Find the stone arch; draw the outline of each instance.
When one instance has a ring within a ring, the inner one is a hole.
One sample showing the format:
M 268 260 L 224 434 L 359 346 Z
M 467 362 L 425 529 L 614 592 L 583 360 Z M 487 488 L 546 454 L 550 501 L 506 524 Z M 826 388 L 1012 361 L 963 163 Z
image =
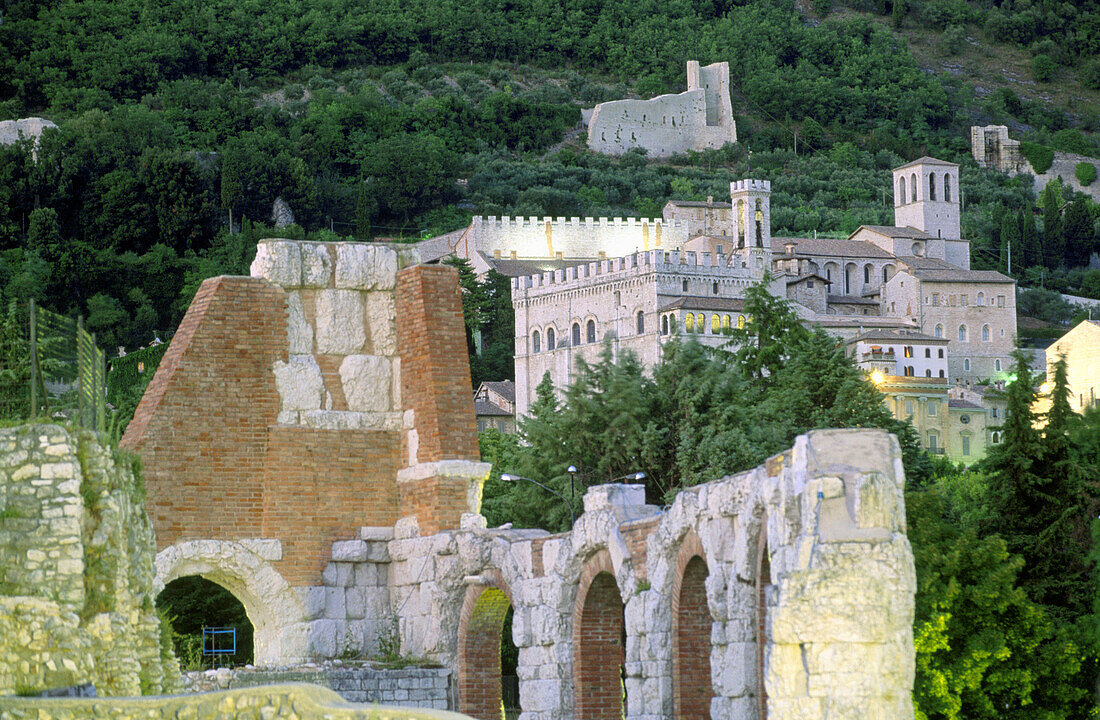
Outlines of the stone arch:
M 771 584 L 770 555 L 768 548 L 767 533 L 767 514 L 765 510 L 762 516 L 756 546 L 754 595 L 755 599 L 755 622 L 757 699 L 759 706 L 759 715 L 763 720 L 767 719 L 767 696 L 765 684 L 766 673 L 765 668 L 768 641 L 767 632 L 767 601 L 768 589 Z
M 502 710 L 501 662 L 500 657 L 503 625 L 509 608 L 513 605 L 511 590 L 499 569 L 492 568 L 482 572 L 481 577 L 486 584 L 468 586 L 459 619 L 456 667 L 457 675 L 459 711 L 480 720 L 501 720 Z
M 898 189 L 895 205 L 907 204 L 906 192 L 905 177 L 901 176 L 898 183 Z
M 710 703 L 714 695 L 710 667 L 712 618 L 707 597 L 706 580 L 710 573 L 701 541 L 694 530 L 689 529 L 682 541 L 676 563 L 676 570 L 672 587 L 672 645 L 673 717 L 677 720 L 697 720 L 710 717 Z
M 845 267 L 844 282 L 844 295 L 849 296 L 854 294 L 857 283 L 857 278 L 856 273 L 858 272 L 856 263 L 849 262 Z
M 615 571 L 610 553 L 606 549 L 596 552 L 585 564 L 578 582 L 573 613 L 573 692 L 574 700 L 573 717 L 585 720 L 620 720 L 624 716 L 625 700 L 622 669 L 625 662 L 625 647 L 622 640 L 625 632 L 624 605 L 615 576 Z
M 302 662 L 308 659 L 308 627 L 304 610 L 296 592 L 270 563 L 243 542 L 217 540 L 196 540 L 182 542 L 161 550 L 155 559 L 156 575 L 154 590 L 159 594 L 166 584 L 180 577 L 197 575 L 220 585 L 233 594 L 243 605 L 254 630 L 254 656 L 256 665 L 272 665 Z

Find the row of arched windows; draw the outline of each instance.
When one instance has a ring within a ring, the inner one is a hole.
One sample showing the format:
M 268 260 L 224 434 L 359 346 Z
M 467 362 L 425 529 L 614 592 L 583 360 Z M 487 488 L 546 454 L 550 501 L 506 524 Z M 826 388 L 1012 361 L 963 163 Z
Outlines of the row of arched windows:
M 899 178 L 897 196 L 899 205 L 918 201 L 918 182 L 916 173 L 912 173 L 908 186 L 909 191 L 907 196 L 907 183 L 904 175 Z M 928 176 L 928 183 L 926 199 L 930 201 L 937 201 L 937 173 L 931 172 Z M 951 202 L 951 174 L 944 172 L 942 176 L 942 194 L 944 202 Z
M 596 323 L 592 318 L 585 323 L 584 332 L 584 343 L 596 343 Z M 562 346 L 557 343 L 556 333 L 554 327 L 548 327 L 545 331 L 546 351 L 550 351 Z M 531 353 L 543 352 L 542 343 L 544 335 L 536 328 L 531 334 Z M 571 329 L 572 346 L 579 346 L 582 342 L 582 327 L 580 322 L 573 322 Z M 643 313 L 639 310 L 637 318 L 638 332 L 641 333 L 644 326 Z
M 964 324 L 958 325 L 957 336 L 959 342 L 968 342 L 968 327 Z M 988 343 L 992 338 L 990 325 L 986 324 L 981 327 L 981 340 Z M 944 338 L 944 326 L 941 324 L 936 324 L 934 332 L 936 338 Z
M 684 314 L 684 333 L 698 333 L 702 334 L 707 332 L 707 317 L 705 313 L 689 313 Z M 732 330 L 732 316 L 728 314 L 711 314 L 709 328 L 710 334 L 722 334 Z M 746 321 L 744 315 L 738 315 L 736 321 L 736 328 L 743 329 Z

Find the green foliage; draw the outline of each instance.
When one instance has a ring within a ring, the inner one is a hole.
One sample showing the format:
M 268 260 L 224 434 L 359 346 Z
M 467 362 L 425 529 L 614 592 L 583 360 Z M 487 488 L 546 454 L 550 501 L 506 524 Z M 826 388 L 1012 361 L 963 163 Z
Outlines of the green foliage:
M 1077 179 L 1082 186 L 1087 186 L 1097 179 L 1097 170 L 1096 165 L 1090 162 L 1080 162 L 1075 167 L 1075 175 Z
M 1032 141 L 1021 141 L 1020 151 L 1022 155 L 1026 158 L 1036 173 L 1041 174 L 1047 172 L 1051 167 L 1053 160 L 1053 150 L 1050 148 Z
M 124 432 L 145 390 L 155 373 L 160 361 L 169 346 L 163 342 L 129 353 L 123 357 L 110 358 L 107 376 L 107 401 L 115 407 L 116 422 L 120 432 Z
M 966 40 L 966 32 L 964 26 L 957 24 L 952 24 L 947 27 L 944 32 L 941 39 L 941 46 L 944 52 L 949 55 L 956 55 L 961 51 Z
M 1086 87 L 1093 90 L 1100 90 L 1100 58 L 1094 57 L 1090 59 L 1085 59 L 1081 65 L 1079 77 L 1080 82 Z
M 1048 56 L 1044 54 L 1040 54 L 1033 57 L 1031 64 L 1032 76 L 1039 82 L 1047 83 L 1054 80 L 1058 72 L 1058 66 L 1056 62 Z
M 172 630 L 176 656 L 187 666 L 208 661 L 201 656 L 202 628 L 207 627 L 235 627 L 237 632 L 237 653 L 228 657 L 230 663 L 241 665 L 251 663 L 253 654 L 253 629 L 242 604 L 232 593 L 218 584 L 197 576 L 184 576 L 167 584 L 156 600 L 157 610 L 168 617 Z

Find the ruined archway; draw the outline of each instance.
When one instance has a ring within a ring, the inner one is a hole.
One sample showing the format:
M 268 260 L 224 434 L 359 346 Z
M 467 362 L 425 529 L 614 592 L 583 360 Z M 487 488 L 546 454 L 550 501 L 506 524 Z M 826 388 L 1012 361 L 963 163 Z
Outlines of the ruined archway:
M 184 576 L 197 575 L 216 583 L 230 592 L 243 604 L 254 631 L 254 655 L 256 665 L 272 665 L 305 661 L 307 657 L 307 625 L 304 611 L 296 593 L 269 562 L 243 543 L 233 541 L 198 540 L 182 542 L 160 551 L 156 557 L 156 578 L 155 589 L 158 594 L 168 582 Z
M 502 720 L 504 709 L 502 693 L 501 660 L 502 633 L 506 617 L 511 606 L 511 594 L 499 571 L 493 570 L 481 574 L 483 584 L 469 585 L 459 620 L 457 666 L 460 712 L 480 720 Z
M 580 577 L 573 614 L 573 632 L 574 718 L 581 720 L 620 720 L 624 716 L 625 696 L 623 681 L 624 649 L 624 607 L 615 577 L 610 553 L 602 549 L 588 561 Z
M 679 720 L 709 720 L 710 706 L 714 695 L 710 667 L 712 619 L 707 599 L 706 582 L 709 572 L 700 540 L 694 531 L 689 531 L 682 542 L 677 561 L 677 570 L 672 590 L 672 654 L 674 719 Z

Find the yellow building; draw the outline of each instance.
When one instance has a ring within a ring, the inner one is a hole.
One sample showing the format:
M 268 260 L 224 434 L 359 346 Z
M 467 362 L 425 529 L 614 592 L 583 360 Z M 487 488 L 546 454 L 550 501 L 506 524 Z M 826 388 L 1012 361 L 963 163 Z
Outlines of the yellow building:
M 1067 362 L 1067 378 L 1069 389 L 1069 405 L 1074 412 L 1083 413 L 1087 408 L 1095 406 L 1100 402 L 1100 320 L 1085 320 L 1072 329 L 1048 347 L 1046 351 L 1047 371 L 1047 380 L 1041 388 L 1041 396 L 1034 408 L 1037 413 L 1045 413 L 1050 407 L 1049 393 L 1053 386 L 1055 364 L 1061 355 L 1065 355 Z

